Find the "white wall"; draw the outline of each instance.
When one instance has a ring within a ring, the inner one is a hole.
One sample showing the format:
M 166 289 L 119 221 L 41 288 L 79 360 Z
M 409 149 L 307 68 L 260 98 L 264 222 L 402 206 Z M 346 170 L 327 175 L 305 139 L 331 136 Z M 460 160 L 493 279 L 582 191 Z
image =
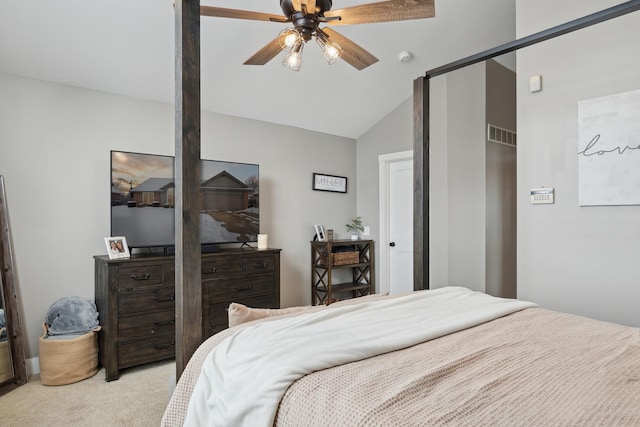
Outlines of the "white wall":
M 640 13 L 636 12 L 520 51 L 517 58 L 518 160 L 518 298 L 534 301 L 545 307 L 640 327 L 638 304 L 640 300 L 640 285 L 637 266 L 640 252 L 640 206 L 578 207 L 577 136 L 578 138 L 577 101 L 633 90 L 640 89 Z M 550 0 L 517 0 L 517 33 L 521 37 L 622 2 L 595 0 L 569 0 L 561 2 Z M 555 187 L 557 201 L 552 205 L 530 205 L 528 189 L 541 186 Z M 543 76 L 543 92 L 528 93 L 528 78 L 536 73 Z
M 94 298 L 94 272 L 93 255 L 106 253 L 103 238 L 109 234 L 110 190 L 110 149 L 174 155 L 174 111 L 171 105 L 4 75 L 0 75 L 0 172 L 5 180 L 19 291 L 28 358 L 38 356 L 38 339 L 47 309 L 58 298 L 75 295 Z M 355 183 L 356 145 L 354 140 L 283 126 L 203 112 L 202 119 L 202 158 L 259 163 L 261 184 L 261 233 L 269 233 L 269 246 L 283 249 L 281 260 L 281 305 L 285 306 L 310 304 L 310 242 L 314 233 L 313 224 L 319 223 L 335 230 L 339 237 L 347 238 L 346 230 L 339 226 L 356 214 L 356 188 L 352 185 L 347 195 L 312 191 L 312 172 L 318 172 L 346 176 L 351 184 Z

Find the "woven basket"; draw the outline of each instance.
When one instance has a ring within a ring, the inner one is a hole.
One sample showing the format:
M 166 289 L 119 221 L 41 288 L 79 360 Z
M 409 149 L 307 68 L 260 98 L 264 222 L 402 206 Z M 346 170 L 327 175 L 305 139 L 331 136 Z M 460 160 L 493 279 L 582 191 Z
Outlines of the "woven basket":
M 340 252 L 332 253 L 332 265 L 340 265 L 355 264 L 359 262 L 359 253 L 356 251 L 352 252 Z
M 100 329 L 100 326 L 91 331 L 76 338 L 59 340 L 51 339 L 45 339 L 48 333 L 48 325 L 43 323 L 44 334 L 39 338 L 39 359 L 41 384 L 46 385 L 62 385 L 74 383 L 91 377 L 98 372 L 98 350 L 97 333 Z

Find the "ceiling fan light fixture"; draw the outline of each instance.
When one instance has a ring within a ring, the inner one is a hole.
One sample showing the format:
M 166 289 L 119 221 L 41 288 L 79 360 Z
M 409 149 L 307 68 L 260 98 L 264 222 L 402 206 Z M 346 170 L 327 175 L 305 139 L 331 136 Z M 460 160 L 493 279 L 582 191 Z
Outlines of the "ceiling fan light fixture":
M 293 71 L 300 71 L 302 64 L 302 55 L 304 44 L 301 40 L 292 46 L 290 50 L 284 58 L 282 62 L 283 66 Z
M 334 64 L 338 59 L 342 57 L 343 53 L 343 48 L 337 43 L 329 40 L 327 34 L 318 28 L 316 34 L 316 40 L 322 51 L 324 56 L 328 63 L 330 65 Z
M 320 37 L 316 37 L 317 42 L 320 46 L 322 50 L 324 57 L 328 63 L 330 65 L 334 64 L 337 60 L 341 58 L 343 54 L 343 49 L 338 43 L 327 41 Z
M 280 45 L 282 49 L 286 51 L 290 51 L 292 47 L 298 43 L 303 42 L 302 37 L 298 30 L 292 27 L 284 30 L 279 33 L 278 40 Z

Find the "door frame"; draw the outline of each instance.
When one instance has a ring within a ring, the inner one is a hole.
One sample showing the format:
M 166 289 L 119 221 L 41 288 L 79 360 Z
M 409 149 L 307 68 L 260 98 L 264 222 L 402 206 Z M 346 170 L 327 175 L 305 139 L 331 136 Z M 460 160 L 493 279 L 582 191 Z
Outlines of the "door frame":
M 382 293 L 389 292 L 390 288 L 390 255 L 389 246 L 390 238 L 389 234 L 390 224 L 389 202 L 390 198 L 390 165 L 397 162 L 413 160 L 413 150 L 384 154 L 378 156 L 379 166 L 379 263 L 379 276 L 377 293 Z

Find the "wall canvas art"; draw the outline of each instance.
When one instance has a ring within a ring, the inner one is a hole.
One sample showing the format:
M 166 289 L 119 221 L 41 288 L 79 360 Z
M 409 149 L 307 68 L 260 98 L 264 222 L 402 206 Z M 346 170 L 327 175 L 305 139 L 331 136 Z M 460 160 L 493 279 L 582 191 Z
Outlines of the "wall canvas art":
M 640 90 L 622 93 L 578 102 L 578 164 L 579 186 L 579 206 L 629 205 L 640 205 Z

